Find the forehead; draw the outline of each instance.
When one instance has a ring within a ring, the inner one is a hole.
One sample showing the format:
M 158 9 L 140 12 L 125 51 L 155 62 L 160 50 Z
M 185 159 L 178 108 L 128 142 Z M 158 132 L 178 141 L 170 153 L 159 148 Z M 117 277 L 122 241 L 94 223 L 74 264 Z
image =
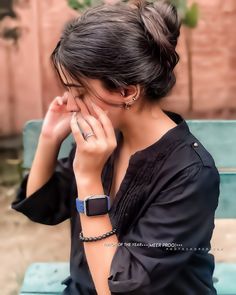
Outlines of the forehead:
M 96 96 L 99 96 L 104 94 L 104 92 L 106 92 L 102 83 L 99 79 L 84 78 L 78 77 L 78 79 L 73 79 L 68 73 L 62 66 L 58 66 L 58 71 L 61 79 L 64 85 L 65 86 L 69 89 L 84 89 L 90 93 Z

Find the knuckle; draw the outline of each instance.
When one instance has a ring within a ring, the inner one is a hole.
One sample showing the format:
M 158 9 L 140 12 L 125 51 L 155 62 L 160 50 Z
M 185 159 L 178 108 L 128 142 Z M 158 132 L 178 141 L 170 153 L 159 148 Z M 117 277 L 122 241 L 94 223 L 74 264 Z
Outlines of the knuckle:
M 112 148 L 116 148 L 117 146 L 117 141 L 112 139 L 111 139 L 109 143 L 109 146 Z
M 117 147 L 117 142 L 115 141 L 114 142 L 113 141 L 111 145 L 113 149 Z

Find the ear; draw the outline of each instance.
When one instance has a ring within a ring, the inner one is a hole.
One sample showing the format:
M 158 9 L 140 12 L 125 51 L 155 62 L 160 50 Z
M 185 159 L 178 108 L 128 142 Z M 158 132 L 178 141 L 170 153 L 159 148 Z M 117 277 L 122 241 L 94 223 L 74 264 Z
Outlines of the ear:
M 132 100 L 133 97 L 139 97 L 141 92 L 141 88 L 139 84 L 135 85 L 130 85 L 125 88 L 123 92 L 124 94 L 123 96 L 127 101 Z

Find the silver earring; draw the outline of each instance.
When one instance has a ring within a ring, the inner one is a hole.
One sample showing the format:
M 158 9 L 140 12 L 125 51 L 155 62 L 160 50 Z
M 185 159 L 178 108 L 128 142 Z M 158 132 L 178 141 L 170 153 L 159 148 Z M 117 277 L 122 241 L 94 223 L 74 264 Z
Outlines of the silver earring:
M 132 102 L 137 100 L 139 98 L 137 97 L 133 97 L 131 101 L 125 103 L 125 109 L 130 109 L 130 108 L 133 103 Z

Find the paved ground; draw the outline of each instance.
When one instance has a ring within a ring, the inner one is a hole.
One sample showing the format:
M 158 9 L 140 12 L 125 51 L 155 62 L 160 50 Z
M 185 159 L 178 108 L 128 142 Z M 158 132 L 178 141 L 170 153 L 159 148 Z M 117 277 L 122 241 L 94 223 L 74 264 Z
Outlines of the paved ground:
M 69 222 L 65 222 L 59 225 L 53 227 L 39 224 L 30 221 L 23 215 L 11 209 L 10 208 L 10 203 L 13 198 L 15 188 L 7 189 L 0 187 L 0 252 L 1 258 L 0 277 L 1 295 L 17 295 L 20 286 L 22 282 L 23 276 L 27 266 L 33 262 L 54 261 L 68 261 L 69 257 L 70 236 L 69 235 Z

